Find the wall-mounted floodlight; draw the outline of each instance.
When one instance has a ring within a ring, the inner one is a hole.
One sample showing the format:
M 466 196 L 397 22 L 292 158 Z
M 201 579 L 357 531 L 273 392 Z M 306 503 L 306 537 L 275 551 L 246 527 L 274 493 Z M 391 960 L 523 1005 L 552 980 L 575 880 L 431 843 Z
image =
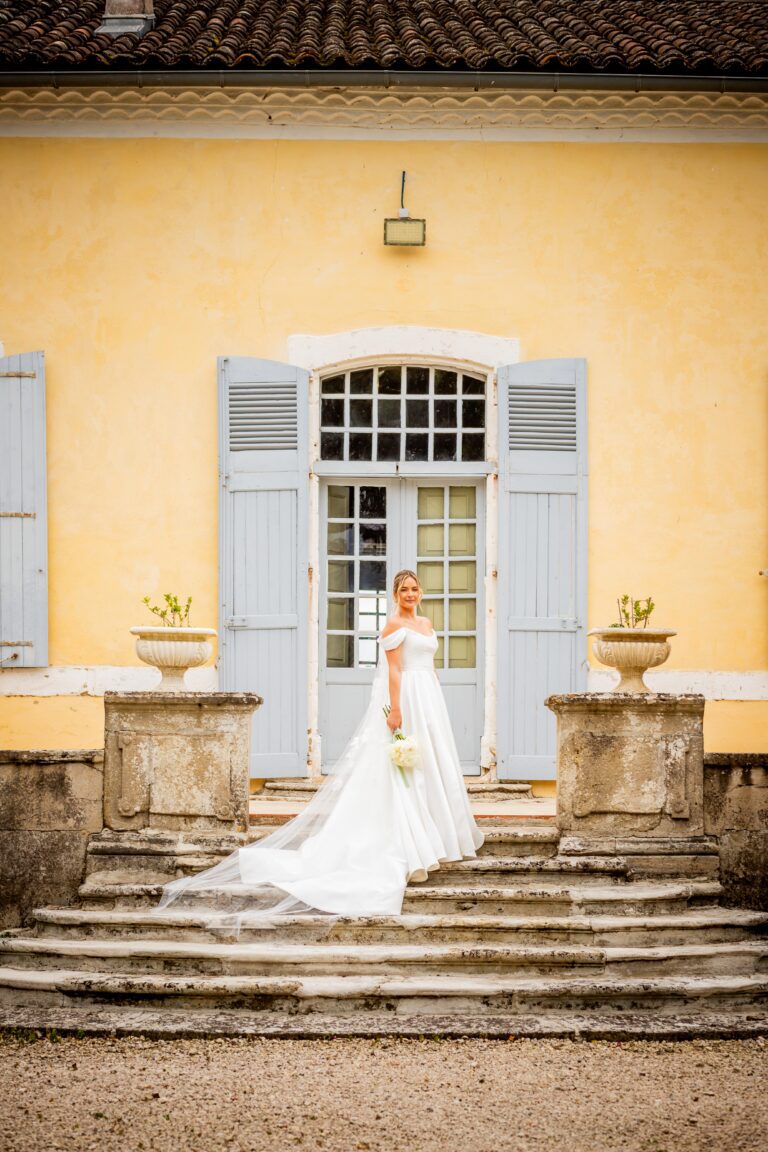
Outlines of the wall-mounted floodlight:
M 384 218 L 384 245 L 405 246 L 425 246 L 426 219 L 411 218 L 408 210 L 404 205 L 404 190 L 406 174 L 403 170 L 401 184 L 401 203 L 398 218 Z

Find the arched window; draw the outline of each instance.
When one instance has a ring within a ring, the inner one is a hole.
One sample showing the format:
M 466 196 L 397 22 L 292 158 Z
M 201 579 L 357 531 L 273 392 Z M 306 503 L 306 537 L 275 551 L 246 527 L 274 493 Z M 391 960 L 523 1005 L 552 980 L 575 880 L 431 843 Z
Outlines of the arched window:
M 357 368 L 321 376 L 320 453 L 321 460 L 350 463 L 361 462 L 483 462 L 486 457 L 486 381 L 483 376 L 456 368 L 404 363 Z

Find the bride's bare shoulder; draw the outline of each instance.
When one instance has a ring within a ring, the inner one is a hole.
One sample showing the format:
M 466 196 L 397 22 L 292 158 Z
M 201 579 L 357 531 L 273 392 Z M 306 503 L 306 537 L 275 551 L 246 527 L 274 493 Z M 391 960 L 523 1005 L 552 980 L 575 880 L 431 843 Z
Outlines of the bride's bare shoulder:
M 385 637 L 400 629 L 402 625 L 396 617 L 390 617 L 387 621 L 381 633 L 381 637 Z

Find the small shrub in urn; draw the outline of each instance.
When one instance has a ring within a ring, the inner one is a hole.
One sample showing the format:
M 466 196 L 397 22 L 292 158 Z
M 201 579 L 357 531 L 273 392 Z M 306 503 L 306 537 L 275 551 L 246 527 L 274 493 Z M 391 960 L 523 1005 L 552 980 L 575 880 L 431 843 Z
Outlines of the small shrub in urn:
M 139 658 L 144 662 L 160 669 L 162 676 L 158 689 L 165 691 L 185 691 L 184 677 L 188 668 L 200 666 L 206 663 L 212 655 L 212 646 L 209 638 L 217 635 L 216 629 L 191 627 L 188 623 L 192 596 L 183 605 L 175 594 L 165 593 L 164 597 L 165 607 L 150 605 L 150 596 L 145 596 L 142 601 L 159 620 L 159 624 L 130 627 L 130 632 L 136 636 L 136 651 Z
M 647 693 L 649 690 L 643 679 L 644 673 L 650 668 L 659 666 L 668 659 L 670 652 L 669 638 L 676 635 L 676 631 L 649 627 L 649 619 L 656 605 L 650 596 L 643 600 L 638 600 L 626 594 L 617 599 L 619 621 L 607 627 L 592 629 L 588 634 L 595 637 L 594 652 L 600 662 L 618 670 L 621 678 L 612 691 L 627 693 Z

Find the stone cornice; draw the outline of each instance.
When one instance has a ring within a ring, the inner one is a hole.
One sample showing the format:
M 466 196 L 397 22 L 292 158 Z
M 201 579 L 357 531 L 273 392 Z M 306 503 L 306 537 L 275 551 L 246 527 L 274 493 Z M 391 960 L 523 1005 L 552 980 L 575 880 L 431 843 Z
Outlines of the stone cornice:
M 768 141 L 768 93 L 521 91 L 476 92 L 444 89 L 350 90 L 245 89 L 227 88 L 77 89 L 0 89 L 0 135 L 124 136 L 248 136 L 264 138 L 400 139 L 407 138 L 488 140 L 523 139 L 733 141 Z

